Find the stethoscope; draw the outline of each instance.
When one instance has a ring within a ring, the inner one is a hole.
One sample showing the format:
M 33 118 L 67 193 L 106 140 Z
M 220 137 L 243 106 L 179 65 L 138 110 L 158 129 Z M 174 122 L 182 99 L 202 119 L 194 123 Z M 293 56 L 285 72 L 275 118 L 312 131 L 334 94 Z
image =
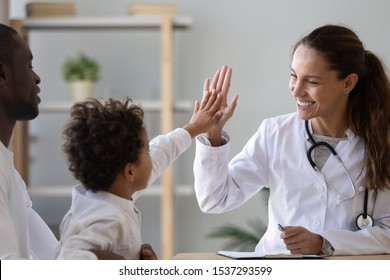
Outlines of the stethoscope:
M 365 194 L 363 208 L 363 213 L 357 216 L 356 220 L 356 224 L 359 229 L 364 229 L 373 226 L 373 221 L 372 217 L 368 213 L 367 209 L 368 201 L 368 189 L 363 187 L 359 187 L 356 191 L 355 185 L 346 168 L 335 150 L 331 145 L 327 143 L 322 141 L 316 143 L 312 136 L 309 129 L 308 121 L 306 119 L 305 126 L 306 132 L 312 145 L 307 152 L 307 157 L 313 169 L 321 174 L 321 171 L 317 167 L 315 163 L 312 158 L 312 153 L 314 149 L 320 146 L 326 147 L 333 155 L 342 166 L 345 172 L 346 173 L 351 184 L 351 188 L 353 189 L 353 195 L 349 197 L 344 195 L 331 184 L 326 180 L 325 175 L 323 177 L 327 185 L 329 185 L 342 199 L 337 202 L 341 203 L 343 201 L 349 200 L 355 198 L 358 194 L 364 190 Z

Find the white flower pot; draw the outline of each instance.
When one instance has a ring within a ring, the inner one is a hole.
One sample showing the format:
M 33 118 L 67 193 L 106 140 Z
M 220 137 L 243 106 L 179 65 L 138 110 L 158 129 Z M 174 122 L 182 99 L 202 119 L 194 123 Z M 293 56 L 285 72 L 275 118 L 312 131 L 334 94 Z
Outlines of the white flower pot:
M 70 83 L 70 89 L 73 101 L 78 102 L 78 101 L 82 101 L 92 96 L 94 88 L 94 83 L 91 81 L 85 81 L 79 80 L 81 81 L 74 81 Z

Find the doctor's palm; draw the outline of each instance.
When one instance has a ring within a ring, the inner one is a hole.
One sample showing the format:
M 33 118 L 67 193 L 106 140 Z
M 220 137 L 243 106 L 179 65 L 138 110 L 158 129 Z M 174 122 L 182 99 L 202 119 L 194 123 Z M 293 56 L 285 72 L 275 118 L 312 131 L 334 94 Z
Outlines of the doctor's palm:
M 226 66 L 221 67 L 223 68 L 217 70 L 210 85 L 210 79 L 206 79 L 204 85 L 204 97 L 208 91 L 214 94 L 219 94 L 222 99 L 221 104 L 219 110 L 223 114 L 221 118 L 216 122 L 210 130 L 205 136 L 210 139 L 215 136 L 220 137 L 223 128 L 227 122 L 232 116 L 237 105 L 238 95 L 234 96 L 230 104 L 228 104 L 227 99 L 232 73 L 232 69 Z

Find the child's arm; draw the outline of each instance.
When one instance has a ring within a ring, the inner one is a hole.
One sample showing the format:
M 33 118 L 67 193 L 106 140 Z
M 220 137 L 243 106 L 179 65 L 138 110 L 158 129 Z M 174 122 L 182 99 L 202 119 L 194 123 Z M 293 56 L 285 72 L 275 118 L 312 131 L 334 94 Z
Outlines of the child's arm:
M 222 98 L 214 92 L 206 92 L 201 102 L 196 101 L 192 117 L 190 121 L 183 128 L 179 128 L 169 133 L 155 137 L 150 142 L 149 153 L 151 157 L 153 165 L 152 173 L 148 183 L 150 185 L 184 152 L 191 146 L 191 139 L 198 135 L 207 131 L 218 121 L 222 114 L 218 110 L 221 105 Z M 139 191 L 133 194 L 133 199 L 137 199 L 144 191 Z

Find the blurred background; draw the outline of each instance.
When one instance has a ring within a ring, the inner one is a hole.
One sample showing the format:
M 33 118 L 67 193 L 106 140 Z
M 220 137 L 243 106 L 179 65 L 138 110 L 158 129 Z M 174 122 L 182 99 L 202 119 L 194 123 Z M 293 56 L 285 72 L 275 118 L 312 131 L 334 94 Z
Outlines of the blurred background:
M 271 0 L 207 0 L 167 1 L 93 0 L 53 1 L 45 2 L 75 2 L 76 16 L 101 16 L 120 17 L 127 16 L 130 5 L 148 3 L 177 5 L 177 14 L 192 18 L 191 27 L 174 31 L 174 97 L 175 101 L 201 99 L 204 78 L 212 77 L 217 69 L 226 64 L 233 68 L 233 74 L 230 95 L 239 94 L 238 106 L 226 129 L 232 137 L 230 158 L 237 154 L 265 118 L 295 111 L 295 105 L 288 88 L 291 49 L 295 42 L 314 28 L 324 24 L 343 24 L 353 29 L 365 43 L 367 48 L 376 53 L 386 64 L 390 65 L 390 38 L 386 32 L 390 26 L 390 2 L 385 0 L 364 1 L 360 0 L 297 0 L 293 1 Z M 94 95 L 107 98 L 111 96 L 117 98 L 128 96 L 134 99 L 158 99 L 160 92 L 160 38 L 158 30 L 110 30 L 63 30 L 59 31 L 41 30 L 29 32 L 29 41 L 34 57 L 34 70 L 42 77 L 41 94 L 42 104 L 53 102 L 72 102 L 68 86 L 61 74 L 61 68 L 65 60 L 82 52 L 97 60 L 101 69 L 101 77 L 96 86 Z M 61 130 L 69 115 L 65 112 L 41 112 L 38 118 L 30 122 L 30 188 L 34 207 L 55 231 L 69 207 L 71 186 L 77 183 L 69 172 L 61 148 Z M 205 214 L 200 211 L 192 189 L 193 181 L 192 165 L 194 157 L 194 144 L 174 165 L 175 187 L 190 186 L 175 195 L 175 253 L 188 252 L 213 252 L 224 248 L 226 239 L 207 237 L 211 232 L 222 226 L 232 224 L 251 231 L 248 221 L 258 219 L 267 224 L 266 202 L 261 192 L 243 206 L 226 214 Z M 152 244 L 159 255 L 161 251 L 160 228 L 160 196 L 158 190 L 142 197 L 137 202 L 142 214 L 142 230 L 143 242 Z M 27 0 L 0 0 L 0 21 L 6 24 L 11 19 L 25 18 Z M 147 127 L 150 139 L 159 134 L 159 113 L 151 112 L 146 114 Z M 191 111 L 176 113 L 174 127 L 183 126 L 191 118 Z M 56 192 L 34 192 L 34 187 L 61 190 Z M 158 188 L 159 182 L 150 188 Z

